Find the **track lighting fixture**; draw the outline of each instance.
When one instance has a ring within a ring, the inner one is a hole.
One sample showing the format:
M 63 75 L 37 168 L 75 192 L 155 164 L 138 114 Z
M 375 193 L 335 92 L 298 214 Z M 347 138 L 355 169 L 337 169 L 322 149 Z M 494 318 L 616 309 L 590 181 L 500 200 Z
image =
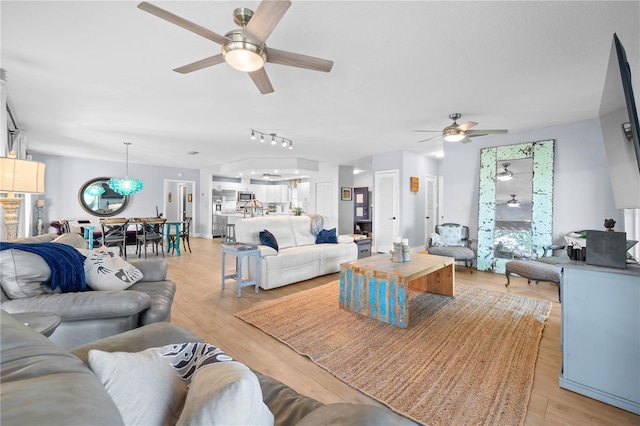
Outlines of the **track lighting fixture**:
M 283 137 L 275 133 L 264 133 L 255 129 L 251 129 L 250 140 L 256 140 L 256 135 L 260 135 L 260 142 L 263 143 L 265 142 L 265 135 L 271 137 L 271 145 L 276 145 L 276 138 L 280 139 L 281 144 L 282 148 L 287 148 L 291 150 L 293 149 L 293 145 L 291 140 Z

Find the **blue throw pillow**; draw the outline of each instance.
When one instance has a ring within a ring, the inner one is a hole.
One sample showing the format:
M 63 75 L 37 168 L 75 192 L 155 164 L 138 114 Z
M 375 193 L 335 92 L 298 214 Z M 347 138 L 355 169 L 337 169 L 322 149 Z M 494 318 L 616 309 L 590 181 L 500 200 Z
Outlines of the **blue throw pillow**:
M 264 245 L 268 246 L 278 251 L 278 244 L 276 239 L 275 236 L 265 229 L 264 231 L 260 231 L 259 236 L 260 242 L 263 246 Z
M 329 243 L 337 244 L 337 239 L 336 230 L 334 227 L 333 229 L 327 230 L 322 230 L 317 236 L 316 240 L 316 244 Z

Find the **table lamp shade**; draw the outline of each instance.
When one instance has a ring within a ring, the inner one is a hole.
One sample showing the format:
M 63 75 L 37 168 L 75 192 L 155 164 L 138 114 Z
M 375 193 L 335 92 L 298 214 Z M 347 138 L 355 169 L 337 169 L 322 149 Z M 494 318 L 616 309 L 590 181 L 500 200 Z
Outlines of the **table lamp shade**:
M 45 193 L 44 177 L 46 165 L 43 163 L 6 157 L 0 158 L 0 192 L 15 193 Z

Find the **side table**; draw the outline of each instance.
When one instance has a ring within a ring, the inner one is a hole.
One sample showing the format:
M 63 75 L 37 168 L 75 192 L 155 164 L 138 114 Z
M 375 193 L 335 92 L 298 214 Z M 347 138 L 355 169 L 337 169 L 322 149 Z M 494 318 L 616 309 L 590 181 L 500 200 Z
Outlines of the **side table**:
M 372 239 L 368 237 L 367 238 L 363 238 L 355 239 L 355 242 L 358 248 L 358 259 L 359 259 L 371 256 L 371 251 Z
M 222 254 L 222 289 L 225 289 L 225 284 L 227 279 L 235 279 L 237 282 L 237 297 L 241 297 L 241 288 L 248 286 L 255 285 L 255 293 L 258 293 L 259 289 L 260 267 L 260 260 L 258 247 L 255 245 L 251 245 L 238 243 L 236 244 L 221 244 Z M 242 259 L 247 258 L 249 263 L 248 265 L 249 271 L 251 267 L 251 260 L 253 258 L 256 272 L 254 280 L 243 281 L 242 272 Z M 230 274 L 226 274 L 225 266 L 225 257 L 228 253 L 236 257 L 236 268 L 234 273 Z
M 23 312 L 21 313 L 16 313 L 10 314 L 19 321 L 24 323 L 27 326 L 39 332 L 48 338 L 53 333 L 60 323 L 61 319 L 59 315 L 49 312 Z

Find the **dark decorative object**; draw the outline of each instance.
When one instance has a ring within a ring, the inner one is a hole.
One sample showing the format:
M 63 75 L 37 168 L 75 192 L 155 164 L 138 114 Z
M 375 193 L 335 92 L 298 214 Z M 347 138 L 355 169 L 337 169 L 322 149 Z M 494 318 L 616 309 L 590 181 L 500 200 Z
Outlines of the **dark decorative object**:
M 610 232 L 614 232 L 613 228 L 614 228 L 616 221 L 613 219 L 605 219 L 604 222 L 604 227 Z

